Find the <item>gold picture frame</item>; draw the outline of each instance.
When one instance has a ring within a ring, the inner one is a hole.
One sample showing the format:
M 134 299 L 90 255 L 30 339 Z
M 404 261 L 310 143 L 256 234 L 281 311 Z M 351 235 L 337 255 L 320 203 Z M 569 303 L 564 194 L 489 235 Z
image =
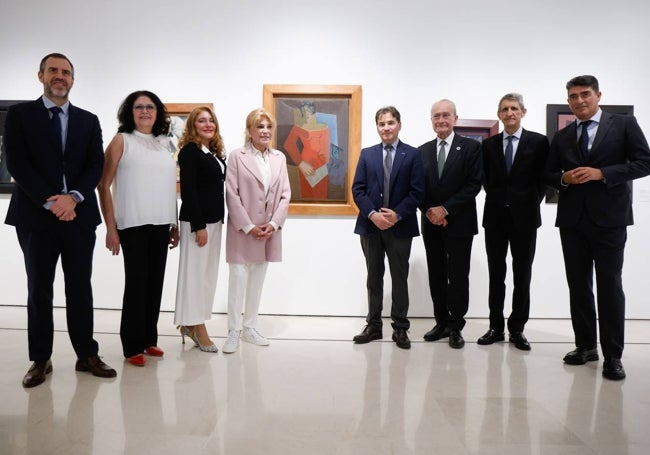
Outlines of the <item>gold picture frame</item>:
M 361 85 L 284 85 L 264 84 L 263 89 L 263 105 L 276 119 L 276 132 L 273 146 L 287 155 L 287 162 L 292 191 L 292 198 L 289 208 L 289 214 L 306 215 L 355 215 L 359 212 L 353 201 L 351 187 L 361 148 Z M 319 163 L 314 165 L 314 174 L 309 176 L 304 175 L 296 162 L 304 153 L 309 153 Z M 307 117 L 314 119 L 311 127 L 307 125 Z

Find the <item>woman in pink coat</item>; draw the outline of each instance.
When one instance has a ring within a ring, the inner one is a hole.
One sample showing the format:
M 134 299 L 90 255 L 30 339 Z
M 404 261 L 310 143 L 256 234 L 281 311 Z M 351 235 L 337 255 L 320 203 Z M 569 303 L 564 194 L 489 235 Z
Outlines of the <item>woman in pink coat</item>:
M 228 313 L 228 336 L 223 347 L 223 353 L 233 353 L 238 349 L 240 337 L 245 341 L 260 346 L 267 346 L 270 342 L 258 332 L 256 328 L 262 289 L 268 263 L 281 261 L 281 230 L 287 216 L 291 194 L 285 155 L 281 152 L 270 147 L 276 122 L 270 113 L 260 108 L 251 112 L 246 118 L 246 140 L 244 146 L 231 152 L 228 161 L 228 172 L 226 176 L 226 201 L 228 212 L 226 247 L 226 261 L 229 265 Z M 242 319 L 245 300 L 246 312 Z

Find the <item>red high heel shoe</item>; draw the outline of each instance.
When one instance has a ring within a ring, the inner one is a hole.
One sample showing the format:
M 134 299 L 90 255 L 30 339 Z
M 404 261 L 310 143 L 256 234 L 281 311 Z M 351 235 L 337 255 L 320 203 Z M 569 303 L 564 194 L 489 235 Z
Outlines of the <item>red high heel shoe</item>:
M 145 355 L 141 354 L 137 354 L 137 355 L 126 358 L 127 361 L 132 365 L 141 367 L 145 365 L 146 361 Z
M 150 356 L 161 357 L 164 355 L 164 351 L 160 348 L 157 346 L 152 346 L 145 349 L 145 353 Z

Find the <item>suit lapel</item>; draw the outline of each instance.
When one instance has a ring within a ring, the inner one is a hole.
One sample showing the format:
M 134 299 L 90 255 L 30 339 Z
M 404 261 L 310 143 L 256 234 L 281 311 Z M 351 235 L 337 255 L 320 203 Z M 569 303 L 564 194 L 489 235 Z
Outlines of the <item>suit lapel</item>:
M 453 168 L 460 155 L 462 151 L 462 144 L 464 140 L 459 134 L 455 134 L 451 145 L 449 146 L 445 163 L 441 177 L 448 173 L 449 169 Z
M 255 155 L 251 145 L 247 144 L 246 148 L 239 153 L 242 153 L 242 163 L 249 172 L 263 185 L 263 179 L 257 163 Z
M 401 141 L 399 141 L 396 149 L 394 153 L 393 161 L 390 179 L 390 188 L 392 189 L 394 183 L 398 174 L 400 167 L 405 160 L 406 154 L 402 145 Z
M 383 158 L 383 146 L 380 142 L 380 144 L 376 145 L 372 151 L 372 154 L 370 162 L 374 164 L 375 177 L 380 184 L 383 192 L 384 175 Z
M 268 153 L 269 153 L 269 160 L 271 173 L 269 186 L 272 187 L 277 180 L 280 176 L 281 166 L 282 161 L 279 156 L 280 152 L 274 149 L 270 149 Z
M 612 124 L 613 116 L 608 113 L 603 111 L 601 117 L 595 137 L 591 148 L 590 155 L 595 152 L 597 152 L 597 148 L 602 142 Z
M 517 146 L 516 152 L 514 156 L 511 171 L 511 175 L 517 165 L 517 163 L 521 160 L 520 156 L 522 156 L 526 153 L 527 147 L 528 141 L 529 143 L 530 136 L 526 130 L 522 128 L 522 133 Z M 504 156 L 504 167 L 505 165 L 505 154 Z
M 60 153 L 63 153 L 61 139 L 62 138 L 58 137 L 48 110 L 45 106 L 42 99 L 40 98 L 36 100 L 36 104 L 38 113 L 38 117 L 45 126 L 45 131 L 47 131 L 47 137 L 53 148 Z
M 496 161 L 496 165 L 495 169 L 499 169 L 502 170 L 504 175 L 506 175 L 505 155 L 504 154 L 503 142 L 504 132 L 496 134 L 491 142 L 492 146 L 491 145 L 490 153 L 493 155 L 492 160 Z

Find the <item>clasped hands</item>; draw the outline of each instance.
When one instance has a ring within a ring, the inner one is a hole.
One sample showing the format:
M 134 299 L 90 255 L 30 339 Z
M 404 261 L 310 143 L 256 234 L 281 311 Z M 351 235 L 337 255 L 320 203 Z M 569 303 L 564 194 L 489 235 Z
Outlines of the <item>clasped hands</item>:
M 430 207 L 426 212 L 426 217 L 432 224 L 444 227 L 447 226 L 448 222 L 446 218 L 447 214 L 446 210 L 441 206 L 434 207 Z
M 572 170 L 564 172 L 562 175 L 562 182 L 565 184 L 580 184 L 585 183 L 589 181 L 599 181 L 604 179 L 604 176 L 601 170 L 599 169 L 588 167 L 579 167 Z
M 274 227 L 269 223 L 262 225 L 256 226 L 248 233 L 258 240 L 265 240 L 271 237 L 271 236 L 275 231 Z
M 398 219 L 398 215 L 394 210 L 387 208 L 382 208 L 378 211 L 376 211 L 370 216 L 370 220 L 381 230 L 385 230 L 393 227 L 397 223 Z
M 49 209 L 60 221 L 71 221 L 76 218 L 76 214 L 75 210 L 77 203 L 70 194 L 59 194 L 51 196 L 46 200 L 49 202 L 53 202 Z

